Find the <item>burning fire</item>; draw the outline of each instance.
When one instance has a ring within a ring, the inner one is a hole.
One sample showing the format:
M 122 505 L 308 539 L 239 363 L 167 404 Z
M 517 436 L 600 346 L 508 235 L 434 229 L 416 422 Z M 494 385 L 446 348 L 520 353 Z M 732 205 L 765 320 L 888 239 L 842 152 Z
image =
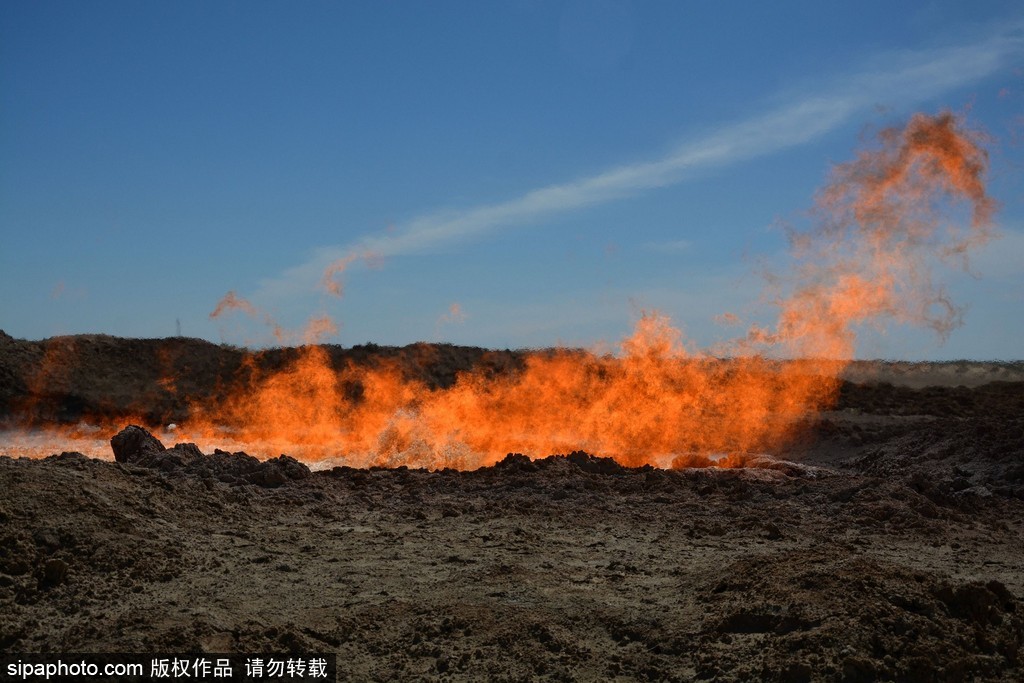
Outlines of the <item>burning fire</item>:
M 470 468 L 492 464 L 512 450 L 536 456 L 581 449 L 631 465 L 650 464 L 665 466 L 742 465 L 748 454 L 782 449 L 813 414 L 835 403 L 839 373 L 853 356 L 857 326 L 888 320 L 925 323 L 945 335 L 959 323 L 960 312 L 930 277 L 935 260 L 963 259 L 969 249 L 991 238 L 994 203 L 983 186 L 987 162 L 981 134 L 967 129 L 960 117 L 945 112 L 936 116 L 915 115 L 905 128 L 882 131 L 878 146 L 837 167 L 816 201 L 816 229 L 791 235 L 792 269 L 771 281 L 779 314 L 774 327 L 751 326 L 746 334 L 715 352 L 726 359 L 686 348 L 679 331 L 658 313 L 645 313 L 614 356 L 564 349 L 529 354 L 522 370 L 496 375 L 481 371 L 463 372 L 449 389 L 434 389 L 405 375 L 397 364 L 334 367 L 325 348 L 311 344 L 332 323 L 315 318 L 295 361 L 271 372 L 250 361 L 226 399 L 192 407 L 191 416 L 176 438 L 223 446 L 232 442 L 251 453 L 267 456 L 285 452 L 308 461 L 325 460 L 358 466 L 377 465 Z M 229 292 L 212 315 L 235 309 L 257 317 L 262 315 L 246 301 Z M 359 254 L 332 265 L 324 274 L 324 285 L 340 296 L 338 277 Z

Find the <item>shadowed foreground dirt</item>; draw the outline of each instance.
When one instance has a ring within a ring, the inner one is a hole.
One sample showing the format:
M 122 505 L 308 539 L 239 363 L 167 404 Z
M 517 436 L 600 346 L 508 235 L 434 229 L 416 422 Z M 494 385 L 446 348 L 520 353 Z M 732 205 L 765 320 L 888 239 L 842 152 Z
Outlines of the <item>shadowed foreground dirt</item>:
M 337 651 L 343 680 L 601 680 L 605 679 L 690 680 L 1021 680 L 1024 630 L 1024 517 L 1021 500 L 950 482 L 868 476 L 856 470 L 780 464 L 753 469 L 629 470 L 582 453 L 536 461 L 517 456 L 477 472 L 341 469 L 310 474 L 296 462 L 241 465 L 224 453 L 178 467 L 109 463 L 68 454 L 41 461 L 0 459 L 0 522 L 0 648 L 6 651 Z M 249 481 L 243 477 L 261 468 L 283 474 Z
M 262 463 L 241 454 L 202 454 L 188 445 L 166 450 L 137 428 L 116 439 L 118 463 L 68 453 L 42 460 L 0 459 L 0 652 L 300 652 L 337 652 L 341 680 L 667 680 L 1020 681 L 1024 672 L 1024 383 L 976 381 L 992 373 L 964 365 L 974 380 L 965 386 L 927 386 L 927 382 L 888 384 L 876 376 L 845 384 L 838 408 L 824 416 L 802 442 L 741 469 L 626 469 L 609 460 L 579 453 L 533 461 L 519 455 L 474 472 L 339 468 L 315 473 L 288 457 Z M 902 369 L 919 379 L 936 369 Z

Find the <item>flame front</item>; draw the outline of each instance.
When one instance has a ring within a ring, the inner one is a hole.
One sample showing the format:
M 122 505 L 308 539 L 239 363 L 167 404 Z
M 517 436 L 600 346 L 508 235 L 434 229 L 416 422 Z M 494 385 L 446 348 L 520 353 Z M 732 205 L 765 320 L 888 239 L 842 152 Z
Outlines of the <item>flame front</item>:
M 241 444 L 258 444 L 265 455 L 283 451 L 311 460 L 330 458 L 355 466 L 377 465 L 470 468 L 491 464 L 511 451 L 537 455 L 581 449 L 612 457 L 627 465 L 709 464 L 708 455 L 731 455 L 724 463 L 743 464 L 742 454 L 770 449 L 792 436 L 809 410 L 827 404 L 836 393 L 836 361 L 793 362 L 748 355 L 727 360 L 685 353 L 678 333 L 662 315 L 643 315 L 633 335 L 622 343 L 622 356 L 600 356 L 584 351 L 561 350 L 531 353 L 520 371 L 497 375 L 478 371 L 461 373 L 452 388 L 431 390 L 424 383 L 408 379 L 396 363 L 373 367 L 350 365 L 337 371 L 322 346 L 303 346 L 297 359 L 282 370 L 262 375 L 253 365 L 247 386 L 216 407 L 197 406 L 185 433 L 195 439 L 214 442 L 228 433 Z
M 271 373 L 251 362 L 226 401 L 196 406 L 180 437 L 219 445 L 228 436 L 252 453 L 268 456 L 286 452 L 309 461 L 331 459 L 344 464 L 470 468 L 491 464 L 511 451 L 536 456 L 581 449 L 632 465 L 707 465 L 742 465 L 747 453 L 782 450 L 811 415 L 835 403 L 841 370 L 853 356 L 857 325 L 891 319 L 926 323 L 944 335 L 958 323 L 959 311 L 930 277 L 935 260 L 964 257 L 969 249 L 989 238 L 994 205 L 983 186 L 987 160 L 980 135 L 965 128 L 961 118 L 946 112 L 936 116 L 915 115 L 904 129 L 883 131 L 879 146 L 836 168 L 817 201 L 815 230 L 791 234 L 793 268 L 772 280 L 779 314 L 774 327 L 752 326 L 745 335 L 712 354 L 687 350 L 679 331 L 658 313 L 645 313 L 614 356 L 565 349 L 528 354 L 523 368 L 508 373 L 464 372 L 449 389 L 433 389 L 411 378 L 396 364 L 334 366 L 324 347 L 302 346 L 296 360 Z M 336 278 L 347 262 L 333 265 L 323 277 L 340 293 Z M 255 315 L 255 309 L 233 296 L 216 313 L 229 306 Z

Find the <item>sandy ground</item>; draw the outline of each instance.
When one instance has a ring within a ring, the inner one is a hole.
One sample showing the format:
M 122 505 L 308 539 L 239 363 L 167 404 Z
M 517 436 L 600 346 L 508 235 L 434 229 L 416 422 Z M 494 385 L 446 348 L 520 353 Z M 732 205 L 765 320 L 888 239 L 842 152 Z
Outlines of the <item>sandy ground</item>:
M 205 456 L 186 448 L 157 452 L 137 448 L 116 463 L 70 453 L 45 459 L 0 458 L 0 652 L 336 652 L 341 680 L 543 680 L 1020 681 L 1024 672 L 1024 383 L 1005 380 L 996 364 L 997 381 L 923 386 L 877 382 L 845 385 L 839 404 L 801 442 L 741 469 L 634 470 L 582 453 L 533 461 L 521 456 L 472 472 L 339 468 L 314 472 L 289 459 L 264 463 L 225 453 Z M 987 377 L 992 369 L 966 366 L 967 375 Z M 902 374 L 924 375 L 936 369 L 911 368 Z

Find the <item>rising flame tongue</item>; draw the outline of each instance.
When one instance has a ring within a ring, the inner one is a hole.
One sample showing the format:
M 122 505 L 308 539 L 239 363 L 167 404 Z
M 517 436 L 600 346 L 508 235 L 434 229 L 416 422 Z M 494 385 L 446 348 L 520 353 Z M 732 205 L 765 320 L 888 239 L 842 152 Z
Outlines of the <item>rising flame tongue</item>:
M 817 211 L 821 223 L 815 232 L 791 235 L 791 247 L 797 263 L 793 293 L 781 302 L 779 322 L 774 332 L 756 331 L 752 338 L 771 344 L 780 344 L 797 357 L 851 358 L 854 350 L 854 325 L 887 317 L 932 326 L 943 338 L 960 323 L 960 312 L 941 287 L 932 283 L 930 265 L 938 259 L 959 258 L 964 266 L 968 250 L 991 239 L 994 202 L 986 193 L 983 181 L 988 159 L 979 134 L 964 129 L 961 121 L 949 112 L 933 117 L 916 114 L 903 130 L 890 129 L 880 133 L 881 149 L 861 152 L 854 161 L 835 167 L 830 183 L 819 193 Z M 942 220 L 958 204 L 967 204 L 969 217 L 961 222 Z
M 795 269 L 782 281 L 790 292 L 778 301 L 780 315 L 774 329 L 755 328 L 731 346 L 731 361 L 685 352 L 680 333 L 658 314 L 645 314 L 616 357 L 564 350 L 530 356 L 522 372 L 494 378 L 482 373 L 463 373 L 451 389 L 434 391 L 404 377 L 397 367 L 333 369 L 323 348 L 308 346 L 291 366 L 272 375 L 254 377 L 250 385 L 212 412 L 211 424 L 232 425 L 243 442 L 292 444 L 307 455 L 342 455 L 355 464 L 372 464 L 471 467 L 492 463 L 510 450 L 537 455 L 580 448 L 618 459 L 625 464 L 662 463 L 675 455 L 677 464 L 695 464 L 706 454 L 735 454 L 726 462 L 741 463 L 743 453 L 780 447 L 791 437 L 804 415 L 832 404 L 838 385 L 837 374 L 853 355 L 856 325 L 886 317 L 927 323 L 946 334 L 957 322 L 958 311 L 930 280 L 929 262 L 935 258 L 959 255 L 989 237 L 993 204 L 982 183 L 987 159 L 977 134 L 967 131 L 957 117 L 947 112 L 934 117 L 915 115 L 905 129 L 883 131 L 879 148 L 861 153 L 854 161 L 837 167 L 818 200 L 819 225 L 815 231 L 791 235 Z M 943 212 L 964 202 L 971 213 L 965 227 L 941 222 Z M 764 352 L 802 359 L 797 362 L 769 361 Z M 360 387 L 359 398 L 348 398 L 343 387 Z
M 790 235 L 794 265 L 786 276 L 773 278 L 779 315 L 774 327 L 755 327 L 725 348 L 726 360 L 686 350 L 678 330 L 657 313 L 644 314 L 616 357 L 569 350 L 531 353 L 521 371 L 494 376 L 482 371 L 462 373 L 452 388 L 437 391 L 406 377 L 397 365 L 334 367 L 322 346 L 302 346 L 296 359 L 281 370 L 269 373 L 252 362 L 230 398 L 214 405 L 197 405 L 181 437 L 214 444 L 229 434 L 251 452 L 269 456 L 284 452 L 309 460 L 340 456 L 346 464 L 472 468 L 494 462 L 511 450 L 538 456 L 582 448 L 627 464 L 707 465 L 709 454 L 727 455 L 718 464 L 743 464 L 746 453 L 783 448 L 809 414 L 834 404 L 839 384 L 838 374 L 853 356 L 856 326 L 887 319 L 928 324 L 944 335 L 959 323 L 959 311 L 932 281 L 930 266 L 938 259 L 958 259 L 991 236 L 993 205 L 982 182 L 988 161 L 979 134 L 965 129 L 960 118 L 946 112 L 937 116 L 915 115 L 904 129 L 882 131 L 879 146 L 838 167 L 817 199 L 817 229 Z M 248 303 L 231 294 L 214 313 L 234 308 L 259 315 Z M 335 278 L 349 261 L 324 274 L 341 294 Z M 943 219 L 966 212 L 961 222 Z M 321 328 L 330 321 L 315 319 L 312 324 Z

